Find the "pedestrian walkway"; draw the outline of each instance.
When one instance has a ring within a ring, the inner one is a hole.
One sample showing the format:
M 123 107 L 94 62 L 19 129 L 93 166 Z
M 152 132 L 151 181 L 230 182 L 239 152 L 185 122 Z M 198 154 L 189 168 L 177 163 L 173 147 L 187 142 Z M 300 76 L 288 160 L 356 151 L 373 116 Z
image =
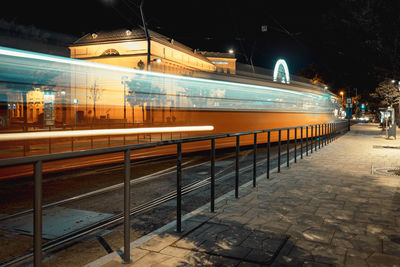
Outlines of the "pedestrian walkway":
M 257 187 L 253 188 L 251 184 L 241 187 L 239 200 L 230 195 L 220 199 L 216 206 L 216 213 L 208 213 L 208 207 L 186 216 L 183 222 L 184 233 L 175 233 L 173 223 L 155 233 L 132 243 L 131 248 L 132 263 L 124 266 L 303 266 L 328 266 L 332 265 L 361 266 L 400 266 L 400 176 L 396 176 L 393 167 L 400 167 L 400 140 L 388 140 L 383 137 L 384 133 L 374 124 L 353 125 L 351 131 L 323 148 L 287 168 L 282 168 L 280 173 L 273 173 L 268 181 L 265 176 L 258 177 Z M 114 252 L 88 265 L 90 266 L 122 266 L 121 256 Z

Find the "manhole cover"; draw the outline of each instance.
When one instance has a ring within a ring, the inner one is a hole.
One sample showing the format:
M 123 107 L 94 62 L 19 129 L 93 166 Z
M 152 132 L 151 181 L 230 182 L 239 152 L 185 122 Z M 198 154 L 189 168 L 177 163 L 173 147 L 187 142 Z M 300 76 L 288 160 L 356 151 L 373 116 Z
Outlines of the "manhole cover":
M 400 168 L 398 167 L 376 167 L 374 168 L 373 169 L 373 174 L 389 176 L 400 176 Z
M 74 209 L 61 207 L 56 207 L 43 210 L 43 238 L 48 239 L 53 239 L 61 236 L 85 226 L 89 225 L 101 220 L 112 216 L 112 214 L 102 213 L 91 211 Z M 0 224 L 0 229 L 7 229 L 30 235 L 33 235 L 33 218 L 32 213 Z
M 373 145 L 373 148 L 378 149 L 400 149 L 400 146 L 396 146 L 382 145 Z

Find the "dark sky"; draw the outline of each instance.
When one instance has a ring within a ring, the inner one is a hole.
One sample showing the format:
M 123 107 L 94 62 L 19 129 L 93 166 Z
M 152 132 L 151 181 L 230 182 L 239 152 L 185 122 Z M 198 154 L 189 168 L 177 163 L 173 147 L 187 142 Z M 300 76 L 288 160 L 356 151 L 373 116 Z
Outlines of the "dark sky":
M 308 44 L 308 39 L 314 35 L 314 30 L 318 28 L 318 12 L 322 7 L 317 1 L 302 3 L 298 1 L 211 1 L 207 0 L 197 1 L 162 1 L 146 0 L 144 6 L 145 16 L 150 28 L 194 48 L 224 52 L 233 47 L 243 62 L 253 53 L 253 60 L 256 65 L 272 69 L 277 58 L 286 58 L 293 73 L 307 66 L 315 57 L 312 46 Z M 86 33 L 106 29 L 129 28 L 141 23 L 138 0 L 98 0 L 64 1 L 25 1 L 13 0 L 2 18 L 23 25 L 33 25 L 38 28 L 70 34 L 79 37 Z M 261 32 L 261 25 L 268 25 L 268 32 Z
M 359 87 L 361 91 L 369 91 L 374 85 L 364 77 L 369 70 L 363 69 L 365 56 L 359 43 L 365 37 L 359 36 L 360 40 L 352 38 L 358 27 L 352 27 L 354 11 L 362 10 L 363 6 L 354 6 L 354 1 L 347 0 L 329 1 L 316 1 L 312 0 L 296 1 L 281 0 L 271 1 L 230 1 L 226 0 L 178 1 L 165 1 L 145 0 L 144 11 L 149 28 L 174 39 L 195 49 L 225 52 L 232 47 L 242 63 L 252 55 L 254 65 L 272 69 L 277 58 L 286 58 L 291 74 L 297 74 L 299 70 L 306 68 L 312 63 L 316 64 L 318 70 L 330 84 L 337 88 L 342 87 Z M 140 0 L 134 0 L 27 1 L 14 0 L 7 3 L 7 7 L 0 10 L 2 19 L 27 26 L 33 25 L 37 28 L 74 35 L 78 38 L 85 33 L 122 28 L 131 28 L 141 23 L 139 7 Z M 369 5 L 369 2 L 387 3 L 395 0 L 358 0 L 362 4 Z M 268 32 L 261 32 L 261 25 L 267 25 Z M 341 74 L 342 66 L 352 66 L 345 69 Z M 343 5 L 351 10 L 346 11 Z

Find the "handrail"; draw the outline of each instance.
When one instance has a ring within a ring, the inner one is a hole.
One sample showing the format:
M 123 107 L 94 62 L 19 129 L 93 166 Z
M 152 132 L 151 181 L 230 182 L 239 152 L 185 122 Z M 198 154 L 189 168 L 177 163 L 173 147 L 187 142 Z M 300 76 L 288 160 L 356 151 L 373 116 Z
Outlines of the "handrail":
M 240 132 L 221 134 L 201 136 L 182 138 L 183 139 L 168 140 L 146 143 L 117 146 L 102 148 L 97 148 L 65 152 L 61 152 L 49 154 L 10 158 L 0 159 L 0 167 L 7 167 L 30 164 L 40 161 L 45 162 L 52 161 L 75 158 L 99 155 L 122 152 L 128 149 L 133 150 L 137 150 L 149 148 L 153 148 L 158 146 L 171 145 L 181 143 L 186 143 L 216 139 L 246 135 L 257 133 L 273 132 L 275 131 L 308 127 L 317 125 L 319 124 L 311 124 L 309 125 L 297 126 L 278 128 Z

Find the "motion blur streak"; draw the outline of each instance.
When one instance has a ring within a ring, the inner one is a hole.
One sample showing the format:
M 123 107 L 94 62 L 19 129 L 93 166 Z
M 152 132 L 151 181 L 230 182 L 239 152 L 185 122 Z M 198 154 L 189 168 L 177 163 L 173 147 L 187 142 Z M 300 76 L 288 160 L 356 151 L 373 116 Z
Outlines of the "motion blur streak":
M 91 136 L 114 135 L 143 134 L 146 133 L 162 133 L 181 132 L 204 131 L 211 131 L 215 128 L 212 126 L 185 126 L 181 127 L 160 127 L 140 128 L 118 129 L 87 130 L 67 131 L 45 132 L 18 133 L 8 134 L 0 134 L 0 141 L 11 141 L 28 140 L 50 138 L 57 138 L 78 137 Z

